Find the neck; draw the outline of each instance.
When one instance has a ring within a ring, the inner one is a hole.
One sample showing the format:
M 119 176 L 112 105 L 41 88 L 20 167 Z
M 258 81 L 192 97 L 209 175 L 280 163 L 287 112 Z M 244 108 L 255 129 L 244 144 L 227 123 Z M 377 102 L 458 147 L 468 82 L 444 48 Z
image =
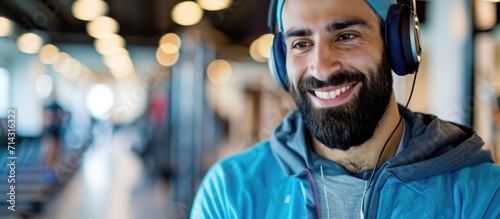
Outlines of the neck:
M 385 143 L 396 126 L 399 122 L 400 116 L 397 104 L 393 94 L 386 113 L 386 114 L 381 121 L 372 138 L 359 146 L 353 147 L 346 151 L 344 151 L 337 149 L 331 149 L 321 143 L 315 139 L 313 139 L 313 148 L 316 153 L 321 156 L 337 163 L 344 167 L 348 171 L 353 174 L 356 174 L 375 167 L 378 157 Z M 388 142 L 380 161 L 379 166 L 386 161 L 392 158 L 396 152 L 403 133 L 403 125 L 399 125 L 394 134 Z

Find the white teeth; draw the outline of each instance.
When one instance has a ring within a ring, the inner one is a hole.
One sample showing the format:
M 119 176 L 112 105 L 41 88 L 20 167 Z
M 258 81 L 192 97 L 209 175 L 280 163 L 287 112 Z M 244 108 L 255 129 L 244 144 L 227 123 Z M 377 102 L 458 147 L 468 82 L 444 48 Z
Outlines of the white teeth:
M 345 92 L 351 88 L 351 85 L 350 85 L 343 87 L 333 91 L 329 92 L 314 91 L 315 95 L 320 98 L 323 99 L 327 100 L 336 98 L 336 97 Z
M 332 99 L 336 97 L 338 95 L 333 91 L 328 93 L 329 94 L 329 98 L 327 99 Z

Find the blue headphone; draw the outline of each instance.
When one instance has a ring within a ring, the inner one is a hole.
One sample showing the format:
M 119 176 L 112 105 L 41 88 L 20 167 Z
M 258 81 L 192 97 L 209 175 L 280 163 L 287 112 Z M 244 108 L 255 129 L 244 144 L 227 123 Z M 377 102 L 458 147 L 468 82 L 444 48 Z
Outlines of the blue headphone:
M 384 40 L 392 70 L 398 75 L 403 76 L 418 71 L 421 60 L 421 47 L 420 26 L 416 11 L 416 0 L 409 0 L 404 3 L 400 1 L 396 4 L 390 5 L 385 22 Z M 270 56 L 268 62 L 271 74 L 273 78 L 279 86 L 288 91 L 288 79 L 286 71 L 286 48 L 282 31 L 275 34 Z M 269 10 L 268 23 L 271 33 L 275 33 L 275 26 L 277 23 L 278 0 L 272 0 Z M 380 1 L 374 0 L 368 0 L 372 7 Z M 382 0 L 387 2 L 389 0 Z

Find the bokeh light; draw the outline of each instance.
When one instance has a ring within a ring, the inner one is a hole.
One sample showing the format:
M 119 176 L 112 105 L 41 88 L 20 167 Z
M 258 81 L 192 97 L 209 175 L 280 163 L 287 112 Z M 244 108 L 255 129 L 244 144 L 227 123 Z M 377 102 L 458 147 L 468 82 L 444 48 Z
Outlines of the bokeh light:
M 210 81 L 215 84 L 222 84 L 227 83 L 230 79 L 232 75 L 232 68 L 229 62 L 228 62 L 224 60 L 216 60 L 212 62 L 208 65 L 207 72 L 207 76 L 209 80 Z
M 181 25 L 186 26 L 190 26 L 196 24 L 200 21 L 203 16 L 203 11 L 199 4 L 195 2 L 191 1 L 186 1 L 176 4 L 171 13 L 173 21 Z

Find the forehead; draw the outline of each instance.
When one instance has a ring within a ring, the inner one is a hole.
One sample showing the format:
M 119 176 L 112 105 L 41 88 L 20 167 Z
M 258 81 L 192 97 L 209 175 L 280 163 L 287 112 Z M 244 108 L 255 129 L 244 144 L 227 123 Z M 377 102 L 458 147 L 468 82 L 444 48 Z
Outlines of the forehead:
M 323 28 L 325 24 L 337 20 L 351 18 L 362 20 L 371 25 L 378 25 L 380 19 L 376 13 L 366 1 L 367 0 L 286 0 L 283 7 L 282 14 L 282 20 L 284 31 L 291 28 L 313 28 L 316 26 Z

